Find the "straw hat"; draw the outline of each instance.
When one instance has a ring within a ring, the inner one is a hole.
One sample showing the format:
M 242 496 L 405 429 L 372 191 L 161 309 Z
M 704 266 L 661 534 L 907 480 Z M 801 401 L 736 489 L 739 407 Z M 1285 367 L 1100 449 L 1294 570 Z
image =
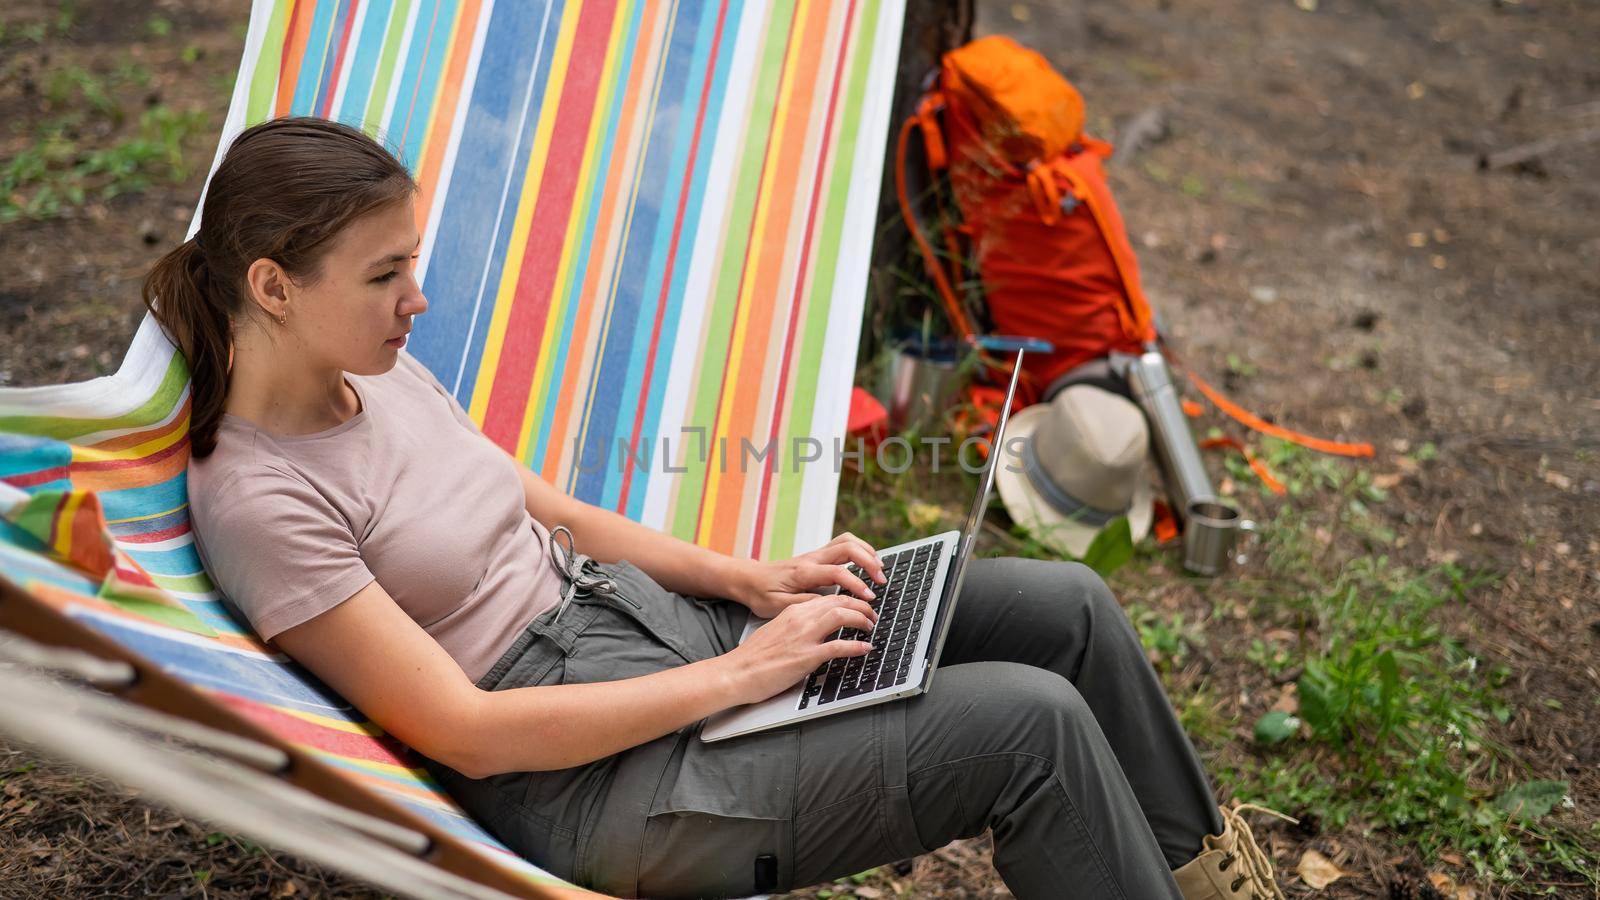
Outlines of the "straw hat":
M 1149 532 L 1153 515 L 1153 493 L 1148 473 L 1149 440 L 1146 421 L 1140 408 L 1122 396 L 1089 385 L 1074 385 L 1058 392 L 1048 404 L 1035 404 L 1016 413 L 1007 426 L 1004 454 L 996 470 L 996 482 L 1007 513 L 1043 544 L 1065 555 L 1081 558 L 1100 529 L 1119 516 L 1127 516 L 1134 542 Z

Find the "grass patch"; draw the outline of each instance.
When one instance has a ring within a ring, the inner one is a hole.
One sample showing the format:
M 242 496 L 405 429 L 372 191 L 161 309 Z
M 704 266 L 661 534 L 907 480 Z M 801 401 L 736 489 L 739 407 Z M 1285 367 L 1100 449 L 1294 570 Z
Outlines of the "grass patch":
M 1538 892 L 1540 872 L 1562 871 L 1600 888 L 1584 835 L 1559 813 L 1571 803 L 1566 782 L 1537 779 L 1511 749 L 1494 741 L 1493 731 L 1513 713 L 1500 689 L 1512 673 L 1505 666 L 1486 666 L 1457 638 L 1443 629 L 1441 611 L 1496 583 L 1494 576 L 1446 565 L 1415 569 L 1398 564 L 1384 552 L 1395 536 L 1370 508 L 1386 498 L 1363 469 L 1278 442 L 1271 442 L 1263 452 L 1289 485 L 1291 497 L 1334 494 L 1336 503 L 1304 508 L 1293 500 L 1280 508 L 1267 535 L 1265 577 L 1239 585 L 1252 598 L 1254 619 L 1275 634 L 1292 633 L 1297 641 L 1255 639 L 1245 656 L 1268 682 L 1296 672 L 1298 711 L 1269 713 L 1255 721 L 1256 747 L 1214 774 L 1236 794 L 1281 809 L 1313 813 L 1329 826 L 1380 829 L 1429 858 L 1447 850 L 1460 854 L 1478 876 Z M 1175 625 L 1140 627 L 1148 645 L 1176 649 Z M 1366 551 L 1342 556 L 1329 549 L 1332 533 L 1354 535 Z
M 1228 583 L 1211 582 L 1213 609 L 1194 618 L 1128 602 L 1128 614 L 1163 679 L 1187 733 L 1213 762 L 1213 777 L 1234 795 L 1293 813 L 1311 813 L 1326 828 L 1371 830 L 1430 859 L 1456 853 L 1479 878 L 1532 893 L 1551 892 L 1550 880 L 1598 887 L 1591 830 L 1575 824 L 1567 782 L 1543 779 L 1493 734 L 1512 715 L 1505 666 L 1484 664 L 1446 625 L 1450 610 L 1497 583 L 1494 575 L 1449 565 L 1409 568 L 1393 556 L 1398 537 L 1384 509 L 1389 493 L 1373 483 L 1369 469 L 1268 438 L 1258 453 L 1289 489 L 1270 520 L 1256 566 Z M 920 464 L 900 473 L 885 470 L 868 450 L 856 468 L 846 468 L 840 494 L 839 520 L 877 546 L 887 546 L 960 524 L 978 478 L 955 465 L 955 478 Z M 1219 699 L 1224 689 L 1191 662 L 1204 655 L 1242 660 L 1253 670 L 1248 685 L 1292 684 L 1299 708 L 1237 720 Z M 992 521 L 983 542 L 1009 555 L 1058 558 L 1017 529 L 1006 532 Z M 1227 630 L 1206 630 L 1238 603 L 1246 606 L 1260 636 L 1232 644 Z M 1136 580 L 1157 563 L 1173 568 L 1175 558 L 1145 546 L 1127 563 Z M 947 435 L 952 449 L 966 436 L 948 429 L 961 405 L 929 430 Z M 1239 485 L 1258 483 L 1242 459 L 1225 463 Z M 1424 444 L 1407 461 L 1424 466 L 1438 451 Z M 902 434 L 916 446 L 919 433 Z
M 0 162 L 0 223 L 53 218 L 91 202 L 143 190 L 158 182 L 180 182 L 193 173 L 185 160 L 186 143 L 209 132 L 207 116 L 199 110 L 184 111 L 159 103 L 159 94 L 149 92 L 153 72 L 124 53 L 118 59 L 84 65 L 58 64 L 44 68 L 37 76 L 39 109 L 37 117 L 21 118 L 10 125 L 12 132 L 24 139 L 22 149 Z M 52 22 L 32 23 L 4 37 L 3 42 L 41 42 L 51 30 L 64 35 L 73 27 L 75 12 L 67 4 Z M 0 64 L 0 73 L 15 77 L 24 60 Z M 37 29 L 43 29 L 38 41 L 31 41 Z
M 34 143 L 0 166 L 0 223 L 26 219 L 49 219 L 94 199 L 106 200 L 121 194 L 143 190 L 156 181 L 182 182 L 189 174 L 183 151 L 185 140 L 206 130 L 206 115 L 197 111 L 182 112 L 158 105 L 141 113 L 136 133 L 101 149 L 85 149 L 71 134 L 73 119 L 57 119 L 40 126 Z

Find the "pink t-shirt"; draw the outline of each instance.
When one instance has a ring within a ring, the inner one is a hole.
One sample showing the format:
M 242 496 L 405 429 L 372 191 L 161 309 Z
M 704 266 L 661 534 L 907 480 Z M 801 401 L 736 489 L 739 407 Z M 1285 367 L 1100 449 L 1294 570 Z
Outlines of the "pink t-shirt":
M 334 607 L 375 580 L 458 662 L 469 679 L 479 680 L 534 617 L 559 602 L 560 578 L 549 558 L 548 528 L 528 514 L 516 463 L 484 435 L 426 368 L 402 350 L 395 368 L 380 376 L 345 376 L 361 399 L 361 411 L 348 421 L 320 433 L 294 436 L 275 436 L 234 415 L 222 416 L 215 452 L 188 465 L 188 491 L 198 550 L 213 579 L 265 641 Z

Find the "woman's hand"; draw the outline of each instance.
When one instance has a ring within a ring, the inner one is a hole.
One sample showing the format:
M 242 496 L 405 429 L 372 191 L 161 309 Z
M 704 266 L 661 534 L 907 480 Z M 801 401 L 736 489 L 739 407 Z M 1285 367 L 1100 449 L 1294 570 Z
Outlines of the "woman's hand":
M 816 599 L 822 589 L 836 585 L 847 593 L 870 600 L 876 597 L 869 585 L 846 568 L 847 563 L 854 563 L 866 572 L 880 585 L 887 581 L 882 565 L 873 547 L 847 531 L 822 547 L 787 560 L 773 561 L 742 560 L 728 598 L 747 606 L 758 617 L 772 619 L 788 606 Z
M 757 629 L 743 642 L 720 658 L 732 667 L 735 704 L 752 703 L 769 698 L 793 686 L 824 662 L 839 657 L 864 655 L 872 649 L 869 641 L 829 639 L 843 627 L 869 632 L 877 625 L 877 614 L 861 599 L 841 594 L 805 600 L 785 606 L 774 618 Z

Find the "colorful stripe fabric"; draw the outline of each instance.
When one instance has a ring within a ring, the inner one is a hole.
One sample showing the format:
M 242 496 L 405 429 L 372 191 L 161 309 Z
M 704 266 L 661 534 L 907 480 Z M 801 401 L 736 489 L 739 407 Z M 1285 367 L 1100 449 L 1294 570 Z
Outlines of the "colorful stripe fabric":
M 780 559 L 825 543 L 831 531 L 849 388 L 853 376 L 903 0 L 727 2 L 380 0 L 316 3 L 259 1 L 228 130 L 286 113 L 329 115 L 363 127 L 394 148 L 421 180 L 422 282 L 433 308 L 417 321 L 409 350 L 435 372 L 491 437 L 573 495 L 695 542 L 740 555 Z
M 830 535 L 837 487 L 836 442 L 844 437 L 904 0 L 752 0 L 748 3 L 620 0 L 256 0 L 222 145 L 246 125 L 284 114 L 317 114 L 359 125 L 391 145 L 418 177 L 427 314 L 417 320 L 411 347 L 493 438 L 567 492 L 684 538 L 728 552 L 776 559 L 823 544 Z M 188 377 L 184 362 L 152 320 L 145 320 L 116 374 L 79 384 L 0 391 L 0 573 L 418 814 L 480 845 L 488 856 L 539 880 L 550 877 L 512 854 L 459 811 L 404 748 L 247 628 L 215 590 L 195 554 L 187 513 Z

